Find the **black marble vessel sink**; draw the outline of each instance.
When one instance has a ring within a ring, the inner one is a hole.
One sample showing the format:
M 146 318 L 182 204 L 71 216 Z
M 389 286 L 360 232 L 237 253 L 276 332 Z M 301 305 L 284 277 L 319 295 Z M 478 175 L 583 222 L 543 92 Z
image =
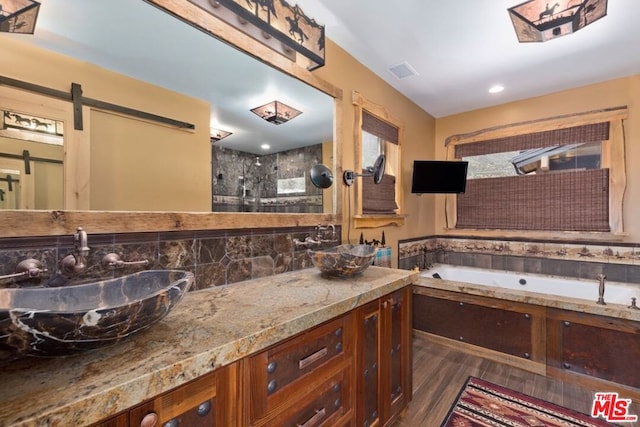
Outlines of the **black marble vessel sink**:
M 175 270 L 148 270 L 113 279 L 85 284 L 51 288 L 20 288 L 0 289 L 0 344 L 24 355 L 47 357 L 65 356 L 114 344 L 141 330 L 145 329 L 162 319 L 183 297 L 194 282 L 194 276 L 190 272 Z
M 358 245 L 344 244 L 332 248 L 314 251 L 309 249 L 309 251 L 313 264 L 320 270 L 323 275 L 338 277 L 350 277 L 361 273 L 372 264 L 376 251 L 375 247 L 368 245 Z

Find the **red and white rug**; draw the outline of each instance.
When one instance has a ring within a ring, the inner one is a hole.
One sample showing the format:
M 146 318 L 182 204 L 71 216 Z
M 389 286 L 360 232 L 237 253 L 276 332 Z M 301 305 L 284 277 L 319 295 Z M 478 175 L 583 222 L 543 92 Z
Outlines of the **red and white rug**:
M 456 401 L 440 427 L 566 427 L 571 426 L 594 427 L 601 427 L 614 425 L 603 420 L 539 399 L 512 390 L 475 377 L 470 377 L 460 392 Z

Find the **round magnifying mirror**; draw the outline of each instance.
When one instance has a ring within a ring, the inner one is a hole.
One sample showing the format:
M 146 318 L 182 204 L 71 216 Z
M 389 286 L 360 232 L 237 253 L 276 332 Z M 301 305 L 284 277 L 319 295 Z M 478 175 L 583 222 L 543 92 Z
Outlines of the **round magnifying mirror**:
M 380 184 L 384 176 L 386 159 L 384 154 L 380 154 L 376 159 L 373 166 L 373 179 L 375 184 Z
M 333 182 L 333 176 L 329 168 L 323 164 L 315 164 L 310 170 L 310 178 L 312 183 L 317 187 L 323 189 L 329 188 Z

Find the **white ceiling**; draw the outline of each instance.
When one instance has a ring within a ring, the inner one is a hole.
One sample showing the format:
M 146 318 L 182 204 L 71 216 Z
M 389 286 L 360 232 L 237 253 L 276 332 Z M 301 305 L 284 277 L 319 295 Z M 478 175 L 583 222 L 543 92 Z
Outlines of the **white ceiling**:
M 543 43 L 519 44 L 506 9 L 519 4 L 520 0 L 401 0 L 394 2 L 378 0 L 291 0 L 303 8 L 307 14 L 326 26 L 326 35 L 387 82 L 433 116 L 439 117 L 616 78 L 640 73 L 640 0 L 609 0 L 608 15 L 576 33 Z M 333 102 L 331 98 L 290 77 L 285 76 L 170 16 L 141 0 L 43 0 L 34 36 L 6 34 L 134 77 L 208 101 L 212 105 L 211 125 L 234 133 L 217 144 L 257 154 L 273 152 L 332 139 Z M 304 112 L 301 116 L 277 127 L 260 119 L 248 110 L 277 98 Z M 417 71 L 418 75 L 399 80 L 387 69 L 405 61 Z M 487 90 L 494 84 L 504 85 L 504 92 L 492 95 Z M 258 146 L 268 142 L 274 148 L 263 152 Z
M 260 155 L 332 140 L 334 104 L 333 98 L 238 51 L 141 0 L 42 0 L 34 36 L 3 33 L 2 37 L 12 37 L 160 86 L 207 101 L 211 104 L 211 126 L 234 133 L 215 144 Z M 277 125 L 268 123 L 248 110 L 274 100 L 274 98 L 304 112 L 286 124 Z M 273 148 L 266 150 L 259 148 L 265 142 Z M 170 117 L 189 122 L 189 117 Z M 84 96 L 96 98 L 85 91 Z
M 295 0 L 307 14 L 326 26 L 326 35 L 387 82 L 435 117 L 440 117 L 616 78 L 640 73 L 640 0 L 608 0 L 607 16 L 572 34 L 542 43 L 518 43 L 507 9 L 520 4 L 525 0 L 399 0 Z M 399 80 L 387 69 L 406 60 L 419 75 Z M 496 95 L 488 94 L 488 88 L 496 84 L 502 84 L 506 90 Z

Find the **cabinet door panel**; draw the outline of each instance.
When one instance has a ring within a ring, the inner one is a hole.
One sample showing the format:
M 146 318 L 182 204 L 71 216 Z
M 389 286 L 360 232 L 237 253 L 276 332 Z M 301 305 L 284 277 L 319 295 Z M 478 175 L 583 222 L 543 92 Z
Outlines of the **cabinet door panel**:
M 215 420 L 215 399 L 211 398 L 211 399 L 206 400 L 182 413 L 181 413 L 167 421 L 164 421 L 163 427 L 212 427 L 216 425 Z
M 144 417 L 151 413 L 155 413 L 158 417 L 157 426 L 175 427 L 194 426 L 192 427 L 216 426 L 216 412 L 215 403 L 216 391 L 216 372 L 204 376 L 157 397 L 151 401 L 130 410 L 130 426 L 140 426 Z
M 376 301 L 373 305 L 368 306 L 364 311 L 361 327 L 364 333 L 364 341 L 358 350 L 362 352 L 362 362 L 358 373 L 361 383 L 361 388 L 362 394 L 358 399 L 363 402 L 361 415 L 364 419 L 364 425 L 372 425 L 379 417 L 380 413 L 379 402 L 380 398 L 379 381 L 379 355 L 378 351 L 380 344 L 380 314 L 379 302 Z
M 461 302 L 415 294 L 414 299 L 415 308 L 414 313 L 415 326 L 420 330 L 516 356 L 528 358 L 532 352 L 532 325 L 531 316 L 525 313 Z
M 640 346 L 638 342 L 640 338 L 638 334 L 570 322 L 561 323 L 561 349 L 562 367 L 573 372 L 577 372 L 638 388 L 640 387 L 640 370 L 637 365 L 640 358 Z
M 390 357 L 391 361 L 391 374 L 390 395 L 391 403 L 402 396 L 405 387 L 403 374 L 405 369 L 404 362 L 404 355 L 407 350 L 407 345 L 411 345 L 411 343 L 403 343 L 404 339 L 404 327 L 405 319 L 404 308 L 405 300 L 402 291 L 394 293 L 390 302 L 391 306 L 391 335 L 390 339 L 391 343 Z

